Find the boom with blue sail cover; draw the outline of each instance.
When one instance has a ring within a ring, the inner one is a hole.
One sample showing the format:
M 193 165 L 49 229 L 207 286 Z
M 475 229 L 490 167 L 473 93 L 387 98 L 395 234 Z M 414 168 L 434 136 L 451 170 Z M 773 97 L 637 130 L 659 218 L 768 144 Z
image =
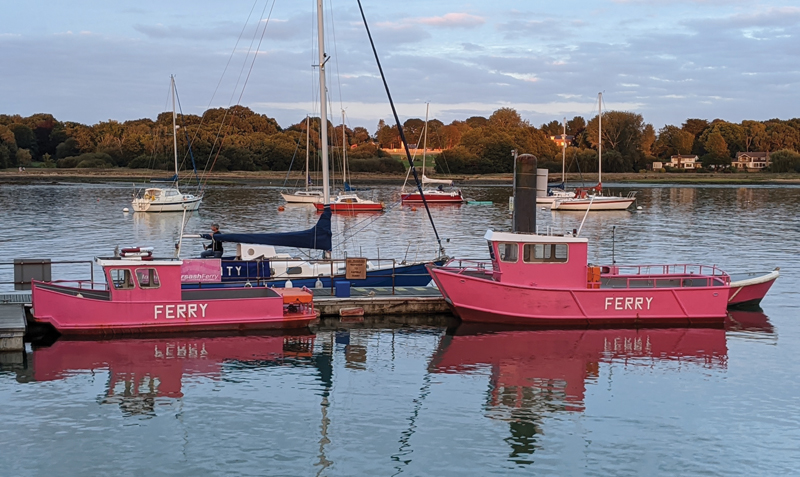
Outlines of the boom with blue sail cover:
M 283 246 L 328 251 L 332 250 L 331 211 L 329 206 L 326 206 L 316 225 L 308 230 L 294 232 L 272 233 L 238 233 L 216 234 L 201 234 L 201 238 L 223 242 L 231 242 L 262 245 Z

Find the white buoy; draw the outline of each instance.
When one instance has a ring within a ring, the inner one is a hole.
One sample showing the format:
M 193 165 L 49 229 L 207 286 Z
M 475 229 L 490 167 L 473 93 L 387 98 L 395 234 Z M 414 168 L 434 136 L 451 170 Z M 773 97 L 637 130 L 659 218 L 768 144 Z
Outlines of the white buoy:
M 641 210 L 644 208 L 641 206 L 637 206 L 636 210 L 637 208 L 637 210 Z
M 285 283 L 284 288 L 293 288 L 293 284 L 292 284 L 291 280 L 287 280 Z
M 323 288 L 323 284 L 319 278 L 317 278 L 314 288 L 317 289 L 321 289 Z
M 125 213 L 128 213 L 129 211 L 129 210 L 127 207 L 123 209 L 124 214 Z

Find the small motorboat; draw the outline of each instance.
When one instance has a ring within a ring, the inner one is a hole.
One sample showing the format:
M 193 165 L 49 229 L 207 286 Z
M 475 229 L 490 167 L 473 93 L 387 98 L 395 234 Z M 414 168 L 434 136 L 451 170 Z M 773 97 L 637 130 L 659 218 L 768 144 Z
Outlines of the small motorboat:
M 728 299 L 728 307 L 738 307 L 757 306 L 769 290 L 774 282 L 780 275 L 778 267 L 772 271 L 767 273 L 761 272 L 751 272 L 731 275 L 730 291 Z

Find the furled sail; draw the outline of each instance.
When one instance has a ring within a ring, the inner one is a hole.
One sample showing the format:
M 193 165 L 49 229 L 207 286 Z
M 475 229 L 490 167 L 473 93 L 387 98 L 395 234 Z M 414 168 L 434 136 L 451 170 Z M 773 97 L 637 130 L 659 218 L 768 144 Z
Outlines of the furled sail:
M 422 183 L 425 184 L 438 184 L 453 185 L 453 181 L 452 180 L 442 179 L 431 179 L 427 177 L 423 174 L 422 177 Z
M 328 251 L 332 249 L 331 208 L 326 206 L 316 225 L 308 230 L 295 232 L 249 234 L 245 233 L 236 233 L 214 234 L 213 239 L 211 234 L 201 234 L 201 238 L 225 242 L 229 242 L 264 245 L 283 246 L 311 249 L 315 249 Z

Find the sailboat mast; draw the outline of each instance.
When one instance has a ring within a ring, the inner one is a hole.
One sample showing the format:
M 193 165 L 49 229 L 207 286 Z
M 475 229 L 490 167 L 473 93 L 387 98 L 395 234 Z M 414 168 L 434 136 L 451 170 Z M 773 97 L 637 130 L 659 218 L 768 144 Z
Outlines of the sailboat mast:
M 564 116 L 563 121 L 562 146 L 562 186 L 566 187 L 565 178 L 565 162 L 566 140 L 566 119 Z
M 306 165 L 305 172 L 306 170 L 305 177 L 305 190 L 308 191 L 309 187 L 310 176 L 309 163 L 309 152 L 310 146 L 309 142 L 310 136 L 309 130 L 310 120 L 307 114 L 306 123 L 306 133 L 307 131 L 306 140 Z
M 346 155 L 346 147 L 347 141 L 346 141 L 345 118 L 345 112 L 346 111 L 342 110 L 342 159 L 343 173 L 342 171 L 343 176 L 343 187 L 347 187 L 345 185 L 347 182 L 347 173 L 348 169 Z
M 319 62 L 320 102 L 321 152 L 323 191 L 323 204 L 327 205 L 330 204 L 329 169 L 328 160 L 327 114 L 326 84 L 325 77 L 325 64 L 327 60 L 327 55 L 325 54 L 324 41 L 323 0 L 317 0 L 317 16 L 318 38 Z
M 171 82 L 172 104 L 173 111 L 172 118 L 173 140 L 174 157 L 175 173 L 175 178 L 177 182 L 178 170 L 178 158 L 177 139 L 176 116 L 176 99 L 175 88 L 174 75 L 171 75 Z
M 599 110 L 598 119 L 598 184 L 602 184 L 601 174 L 602 172 L 602 91 L 598 95 L 598 112 Z
M 423 182 L 425 178 L 426 155 L 427 143 L 427 132 L 429 112 L 429 103 L 426 103 L 426 112 L 424 129 L 423 136 L 423 159 L 422 170 Z

